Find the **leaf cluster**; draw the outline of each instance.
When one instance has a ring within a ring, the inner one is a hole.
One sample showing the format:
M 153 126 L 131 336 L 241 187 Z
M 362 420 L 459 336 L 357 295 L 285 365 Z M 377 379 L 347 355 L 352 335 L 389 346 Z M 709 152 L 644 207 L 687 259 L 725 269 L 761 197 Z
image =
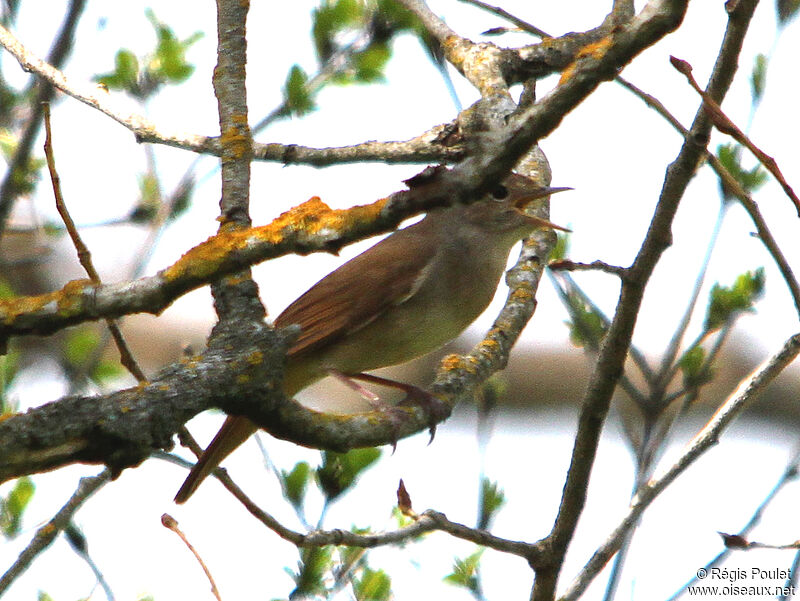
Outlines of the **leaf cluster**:
M 178 38 L 171 27 L 159 21 L 151 9 L 146 9 L 146 15 L 152 26 L 156 37 L 155 48 L 144 56 L 139 56 L 131 50 L 123 48 L 116 52 L 113 71 L 96 76 L 94 80 L 110 89 L 123 91 L 140 100 L 145 100 L 150 97 L 166 84 L 178 84 L 187 80 L 195 70 L 194 65 L 187 60 L 186 53 L 191 46 L 204 36 L 199 30 L 183 40 Z

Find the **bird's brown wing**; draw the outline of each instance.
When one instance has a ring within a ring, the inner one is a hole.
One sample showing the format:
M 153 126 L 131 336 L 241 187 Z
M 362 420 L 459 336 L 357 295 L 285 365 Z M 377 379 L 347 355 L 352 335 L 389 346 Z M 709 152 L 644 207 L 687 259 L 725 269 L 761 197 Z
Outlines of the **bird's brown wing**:
M 357 330 L 375 319 L 390 306 L 402 303 L 414 294 L 429 271 L 425 268 L 433 254 L 436 242 L 429 236 L 424 236 L 425 222 L 420 222 L 395 233 L 349 261 L 321 280 L 295 301 L 275 319 L 275 327 L 285 327 L 295 323 L 301 327 L 301 333 L 288 352 L 292 356 L 313 351 Z

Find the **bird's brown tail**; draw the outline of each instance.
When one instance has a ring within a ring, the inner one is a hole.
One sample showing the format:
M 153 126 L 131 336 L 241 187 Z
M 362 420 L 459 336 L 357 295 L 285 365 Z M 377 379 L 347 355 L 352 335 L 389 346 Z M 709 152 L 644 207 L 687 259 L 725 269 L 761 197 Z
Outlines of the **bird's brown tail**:
M 217 434 L 191 471 L 175 497 L 175 502 L 182 505 L 194 492 L 203 480 L 232 452 L 259 429 L 252 421 L 243 417 L 228 417 Z

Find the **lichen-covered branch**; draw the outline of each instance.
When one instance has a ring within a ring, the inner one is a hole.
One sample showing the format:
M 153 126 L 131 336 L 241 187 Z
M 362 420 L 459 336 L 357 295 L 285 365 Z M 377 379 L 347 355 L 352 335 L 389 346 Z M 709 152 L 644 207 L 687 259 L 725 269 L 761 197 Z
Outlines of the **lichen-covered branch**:
M 237 231 L 222 232 L 188 251 L 177 262 L 154 275 L 127 282 L 95 286 L 88 280 L 74 280 L 57 291 L 36 296 L 0 300 L 0 344 L 13 335 L 46 334 L 83 322 L 143 312 L 158 314 L 183 294 L 259 262 L 294 252 L 304 254 L 317 251 L 336 252 L 345 245 L 370 236 L 390 231 L 407 218 L 434 207 L 450 205 L 453 201 L 447 186 L 438 179 L 431 184 L 396 193 L 369 205 L 358 206 L 345 210 L 332 210 L 316 197 L 283 214 L 270 224 Z M 442 169 L 439 178 L 447 173 Z

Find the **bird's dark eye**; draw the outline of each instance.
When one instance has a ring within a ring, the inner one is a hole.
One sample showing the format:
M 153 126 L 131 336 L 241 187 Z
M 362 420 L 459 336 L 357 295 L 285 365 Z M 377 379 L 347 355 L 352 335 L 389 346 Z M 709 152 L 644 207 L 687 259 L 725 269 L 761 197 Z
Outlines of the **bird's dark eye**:
M 499 185 L 494 188 L 491 192 L 492 197 L 496 200 L 501 200 L 506 199 L 509 193 L 507 188 L 503 185 Z

